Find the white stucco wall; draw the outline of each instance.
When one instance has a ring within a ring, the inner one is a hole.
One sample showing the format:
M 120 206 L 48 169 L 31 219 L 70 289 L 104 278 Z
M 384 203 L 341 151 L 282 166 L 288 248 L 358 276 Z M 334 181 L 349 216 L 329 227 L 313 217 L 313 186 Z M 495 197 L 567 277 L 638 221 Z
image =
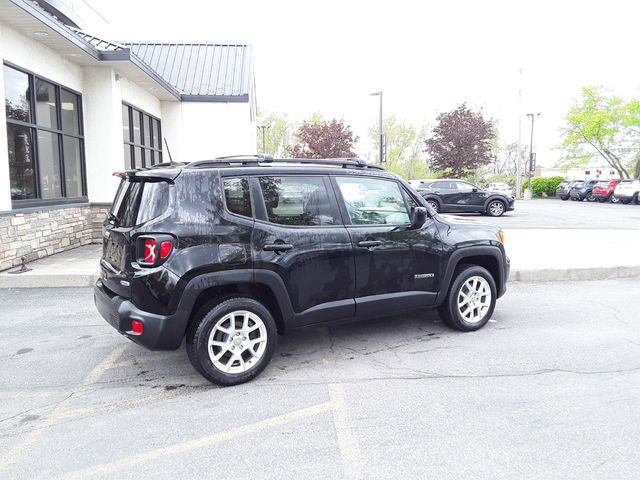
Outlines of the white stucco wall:
M 66 58 L 35 40 L 23 35 L 12 29 L 5 24 L 2 28 L 2 36 L 0 40 L 2 47 L 4 60 L 8 61 L 24 69 L 29 70 L 38 75 L 74 90 L 83 92 L 82 75 L 82 67 L 71 62 Z
M 119 181 L 112 176 L 113 172 L 124 169 L 120 83 L 116 80 L 114 70 L 109 67 L 86 67 L 84 72 L 85 94 L 83 98 L 83 106 L 85 133 L 85 154 L 87 174 L 87 190 L 90 203 L 107 203 L 113 200 Z
M 255 122 L 251 120 L 250 103 L 192 102 L 168 102 L 162 101 L 162 118 L 163 134 L 168 142 L 174 161 L 192 161 L 213 158 L 219 156 L 255 153 Z

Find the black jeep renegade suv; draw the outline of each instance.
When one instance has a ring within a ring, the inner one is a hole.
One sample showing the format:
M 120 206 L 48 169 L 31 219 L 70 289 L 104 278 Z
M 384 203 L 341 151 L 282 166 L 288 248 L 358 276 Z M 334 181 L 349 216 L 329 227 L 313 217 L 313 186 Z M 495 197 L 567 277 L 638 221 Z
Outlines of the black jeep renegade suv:
M 505 293 L 509 267 L 500 229 L 474 221 L 440 217 L 405 181 L 379 167 L 354 159 L 312 160 L 276 160 L 260 156 L 233 157 L 120 172 L 121 183 L 103 229 L 103 253 L 100 278 L 95 285 L 95 303 L 101 315 L 124 336 L 149 349 L 178 349 L 185 335 L 188 358 L 199 373 L 216 384 L 233 385 L 250 380 L 264 369 L 275 350 L 278 334 L 291 328 L 386 315 L 419 308 L 438 308 L 443 321 L 459 331 L 479 330 L 491 317 L 497 299 Z

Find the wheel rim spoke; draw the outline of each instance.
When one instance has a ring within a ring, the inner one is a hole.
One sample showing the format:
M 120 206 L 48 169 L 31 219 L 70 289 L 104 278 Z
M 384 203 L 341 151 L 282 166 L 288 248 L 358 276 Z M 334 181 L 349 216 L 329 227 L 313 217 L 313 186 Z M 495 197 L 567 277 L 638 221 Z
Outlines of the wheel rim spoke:
M 488 282 L 483 276 L 473 276 L 465 281 L 458 292 L 458 310 L 463 319 L 470 323 L 477 323 L 483 320 L 490 308 L 492 301 L 492 296 L 490 287 Z
M 265 324 L 259 316 L 251 311 L 240 310 L 229 313 L 220 318 L 211 330 L 208 340 L 208 350 L 209 358 L 216 369 L 228 374 L 238 374 L 249 370 L 255 366 L 263 356 L 265 352 L 268 338 Z

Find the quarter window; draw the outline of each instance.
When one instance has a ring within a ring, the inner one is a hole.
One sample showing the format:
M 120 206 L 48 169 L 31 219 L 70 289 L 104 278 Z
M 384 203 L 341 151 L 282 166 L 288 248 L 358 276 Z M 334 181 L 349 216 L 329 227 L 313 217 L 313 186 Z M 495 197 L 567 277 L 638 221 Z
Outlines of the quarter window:
M 224 191 L 227 208 L 230 212 L 251 218 L 252 214 L 249 184 L 247 178 L 229 178 L 224 180 Z
M 21 206 L 40 203 L 54 203 L 65 198 L 80 198 L 86 196 L 86 189 L 84 183 L 84 152 L 81 110 L 81 97 L 63 87 L 7 65 L 3 66 L 5 85 L 5 107 L 7 122 L 11 199 Z
M 409 215 L 404 198 L 397 183 L 393 181 L 382 180 L 369 178 L 337 177 L 336 180 L 340 189 L 351 223 L 355 225 L 373 224 L 378 225 L 401 225 L 409 223 Z
M 323 177 L 313 177 L 293 176 L 291 177 L 260 177 L 259 182 L 262 193 L 269 222 L 282 225 L 301 226 L 315 226 L 336 224 L 336 220 L 333 215 L 331 205 Z
M 127 104 L 122 104 L 122 113 L 125 167 L 133 169 L 140 168 L 147 168 L 162 161 L 161 122 L 156 118 Z

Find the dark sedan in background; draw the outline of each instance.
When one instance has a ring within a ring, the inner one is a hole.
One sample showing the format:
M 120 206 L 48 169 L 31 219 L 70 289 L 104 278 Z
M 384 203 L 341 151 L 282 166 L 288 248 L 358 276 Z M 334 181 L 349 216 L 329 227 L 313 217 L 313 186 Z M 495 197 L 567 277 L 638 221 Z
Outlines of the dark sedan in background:
M 463 180 L 451 179 L 440 179 L 438 180 L 426 180 L 421 182 L 416 189 L 436 212 L 475 212 L 497 217 L 502 215 L 507 211 L 514 210 L 515 198 L 510 195 L 487 191 Z
M 569 200 L 570 196 L 570 192 L 573 187 L 578 181 L 562 181 L 558 186 L 556 190 L 555 195 L 564 201 Z
M 592 202 L 596 200 L 596 198 L 593 194 L 593 188 L 598 182 L 598 180 L 588 180 L 584 181 L 579 181 L 574 184 L 570 191 L 570 196 L 571 200 L 577 201 L 581 201 L 586 200 Z

